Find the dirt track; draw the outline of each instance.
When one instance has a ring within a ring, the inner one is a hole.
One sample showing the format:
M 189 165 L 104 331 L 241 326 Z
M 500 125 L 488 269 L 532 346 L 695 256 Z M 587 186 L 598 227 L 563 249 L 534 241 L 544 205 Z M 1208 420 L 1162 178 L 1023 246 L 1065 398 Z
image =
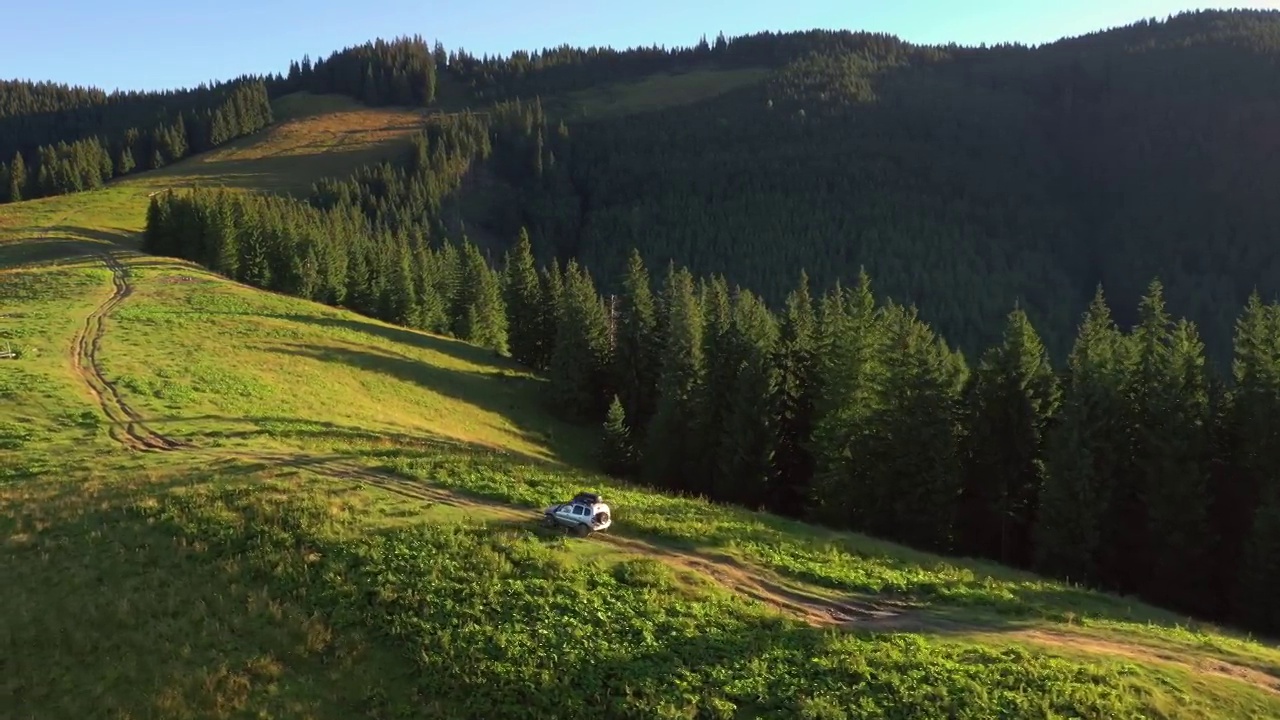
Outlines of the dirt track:
M 111 423 L 110 434 L 118 442 L 130 449 L 146 451 L 168 451 L 183 447 L 182 443 L 151 430 L 121 397 L 116 387 L 105 377 L 98 359 L 101 341 L 106 329 L 106 319 L 132 292 L 126 268 L 108 252 L 101 255 L 103 261 L 112 272 L 114 289 L 112 295 L 89 315 L 73 340 L 71 350 L 71 360 L 76 373 L 83 379 Z

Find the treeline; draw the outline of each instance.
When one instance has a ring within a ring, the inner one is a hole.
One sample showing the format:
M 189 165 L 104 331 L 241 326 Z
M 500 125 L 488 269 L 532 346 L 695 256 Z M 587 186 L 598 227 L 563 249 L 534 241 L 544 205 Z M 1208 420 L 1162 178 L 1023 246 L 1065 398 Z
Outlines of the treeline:
M 476 163 L 489 161 L 499 178 L 535 174 L 552 152 L 538 140 L 546 134 L 546 119 L 538 104 L 500 103 L 486 117 L 467 113 L 434 117 L 400 162 L 366 166 L 346 180 L 326 179 L 317 182 L 306 202 L 268 196 L 245 196 L 221 191 L 197 190 L 185 195 L 166 193 L 151 198 L 143 249 L 151 253 L 186 258 L 247 284 L 351 309 L 390 322 L 452 336 L 505 353 L 507 346 L 506 320 L 496 278 L 481 247 L 467 240 L 448 242 L 458 221 L 449 200 Z
M 363 214 L 349 206 L 324 211 L 289 198 L 236 193 L 223 190 L 194 190 L 187 194 L 164 193 L 151 199 L 142 249 L 153 254 L 184 258 L 200 263 L 225 276 L 253 286 L 337 306 L 408 327 L 449 335 L 505 353 L 507 347 L 507 326 L 498 275 L 473 243 L 444 243 L 433 249 L 419 238 L 372 230 Z
M 876 300 L 867 276 L 812 298 L 805 278 L 776 313 L 748 290 L 671 265 L 656 289 L 639 255 L 633 252 L 618 295 L 601 296 L 591 275 L 575 261 L 537 268 L 528 234 L 522 234 L 498 270 L 473 246 L 374 229 L 362 210 L 347 204 L 323 210 L 287 199 L 196 191 L 153 197 L 145 239 L 147 251 L 192 259 L 240 281 L 356 310 L 385 320 L 460 337 L 505 353 L 550 375 L 549 402 L 559 415 L 581 422 L 607 421 L 603 460 L 609 471 L 667 488 L 824 522 L 940 552 L 980 556 L 1144 598 L 1154 603 L 1268 632 L 1280 630 L 1274 595 L 1280 571 L 1280 377 L 1280 307 L 1252 299 L 1237 323 L 1235 368 L 1229 384 L 1208 369 L 1195 326 L 1166 313 L 1159 283 L 1150 284 L 1135 327 L 1125 332 L 1114 322 L 1100 289 L 1082 322 L 1066 367 L 1056 372 L 1034 328 L 1019 308 L 1009 314 L 1002 340 L 972 366 L 909 307 Z
M 265 83 L 259 81 L 244 81 L 182 93 L 108 95 L 61 86 L 8 83 L 0 92 L 0 135 L 0 202 L 12 202 L 97 188 L 110 179 L 138 171 L 155 169 L 259 130 L 273 122 L 273 116 Z
M 299 62 L 291 62 L 287 76 L 271 78 L 270 88 L 273 96 L 305 90 L 314 93 L 338 93 L 347 95 L 372 106 L 394 105 L 409 106 L 427 105 L 435 101 L 438 68 L 444 61 L 443 51 L 438 42 L 435 47 L 428 46 L 420 35 L 399 37 L 389 41 L 380 39 L 340 50 L 314 62 L 307 55 Z
M 867 276 L 812 298 L 805 277 L 776 315 L 752 292 L 670 266 L 655 293 L 639 255 L 632 255 L 619 297 L 561 294 L 558 330 L 548 369 L 558 410 L 576 418 L 605 418 L 605 466 L 655 485 L 822 522 L 944 553 L 982 557 L 1130 595 L 1200 616 L 1228 620 L 1264 632 L 1280 632 L 1280 612 L 1273 600 L 1280 578 L 1280 354 L 1280 306 L 1252 297 L 1237 324 L 1232 382 L 1210 371 L 1194 324 L 1168 315 L 1159 282 L 1151 282 L 1138 310 L 1139 323 L 1125 332 L 1114 320 L 1100 288 L 1080 325 L 1066 367 L 1056 371 L 1039 336 L 1021 308 L 1008 314 L 1002 339 L 971 365 L 908 307 L 876 300 Z

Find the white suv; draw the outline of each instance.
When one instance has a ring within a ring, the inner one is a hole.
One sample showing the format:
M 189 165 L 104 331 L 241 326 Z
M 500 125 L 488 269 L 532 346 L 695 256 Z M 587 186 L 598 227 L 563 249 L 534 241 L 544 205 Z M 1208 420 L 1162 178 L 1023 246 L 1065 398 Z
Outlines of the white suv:
M 598 494 L 583 492 L 574 497 L 571 501 L 551 506 L 544 511 L 544 523 L 549 527 L 564 527 L 580 536 L 585 536 L 593 532 L 607 529 L 611 524 L 611 511 Z

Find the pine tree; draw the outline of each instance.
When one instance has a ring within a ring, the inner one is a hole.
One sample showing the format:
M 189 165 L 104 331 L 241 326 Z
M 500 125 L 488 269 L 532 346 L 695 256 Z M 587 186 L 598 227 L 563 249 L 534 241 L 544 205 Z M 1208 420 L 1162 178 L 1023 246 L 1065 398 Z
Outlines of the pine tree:
M 415 280 L 415 289 L 418 299 L 419 312 L 415 327 L 434 332 L 440 332 L 447 324 L 447 308 L 444 300 L 440 295 L 440 290 L 435 278 L 437 267 L 436 259 L 424 240 L 419 239 L 414 245 L 412 252 L 413 272 Z
M 635 428 L 645 428 L 652 417 L 656 403 L 658 373 L 661 361 L 658 342 L 656 310 L 649 275 L 638 252 L 634 248 L 630 255 L 619 301 L 614 360 L 614 371 L 621 401 Z
M 1059 389 L 1046 350 L 1024 312 L 1019 307 L 1009 315 L 1001 344 L 987 351 L 971 379 L 967 394 L 966 425 L 968 432 L 963 443 L 964 487 L 960 502 L 959 528 L 962 551 L 1023 567 L 1031 562 L 1031 535 L 1044 477 L 1044 456 L 1046 432 L 1059 403 Z
M 732 359 L 733 376 L 718 443 L 712 493 L 714 497 L 754 508 L 763 507 L 768 499 L 770 478 L 777 437 L 773 404 L 777 387 L 777 369 L 774 363 L 774 353 L 778 338 L 777 321 L 762 300 L 748 291 L 735 290 L 732 321 L 723 349 Z
M 965 391 L 965 435 L 961 457 L 964 467 L 964 488 L 960 498 L 959 535 L 961 551 L 1024 567 L 1030 563 L 1030 538 L 1044 478 L 1044 439 L 1049 422 L 1059 403 L 1059 388 L 1045 347 L 1020 306 L 1009 314 L 1001 343 L 984 354 Z
M 504 295 L 510 333 L 511 354 L 516 361 L 530 367 L 541 369 L 537 363 L 545 354 L 543 346 L 549 338 L 543 334 L 539 319 L 544 303 L 541 287 L 532 252 L 532 247 L 527 231 L 522 228 L 516 243 L 506 258 L 504 274 Z
M 455 318 L 457 337 L 471 343 L 506 354 L 508 345 L 508 328 L 500 282 L 496 273 L 490 268 L 477 247 L 468 242 L 463 245 L 462 270 L 459 289 L 458 314 Z
M 1229 418 L 1235 484 L 1230 495 L 1223 498 L 1230 505 L 1220 511 L 1225 521 L 1219 526 L 1227 533 L 1223 560 L 1229 569 L 1239 568 L 1225 577 L 1238 577 L 1232 615 L 1265 632 L 1280 632 L 1280 611 L 1275 600 L 1280 594 L 1280 306 L 1263 304 L 1255 291 L 1236 325 L 1233 371 L 1236 386 Z
M 563 274 L 555 259 L 539 273 L 541 294 L 544 299 L 538 318 L 541 336 L 546 340 L 539 348 L 538 367 L 549 368 L 556 341 L 556 334 L 559 327 L 563 294 Z
M 1102 578 L 1102 557 L 1110 554 L 1104 543 L 1106 517 L 1114 488 L 1120 483 L 1119 476 L 1126 473 L 1130 448 L 1125 392 L 1132 363 L 1130 345 L 1113 320 L 1100 287 L 1082 320 L 1068 363 L 1062 401 L 1055 424 L 1048 433 L 1046 476 L 1034 533 L 1037 569 L 1078 582 L 1097 584 Z
M 386 287 L 385 313 L 389 322 L 407 327 L 414 327 L 418 325 L 420 311 L 416 289 L 412 254 L 405 238 L 402 234 L 397 239 L 394 245 L 392 276 Z M 488 343 L 489 348 L 495 346 Z
M 22 152 L 17 152 L 9 168 L 8 199 L 12 202 L 17 202 L 26 199 L 26 194 L 28 178 L 28 172 Z
M 1195 612 L 1205 611 L 1208 601 L 1208 527 L 1207 510 L 1208 394 L 1203 347 L 1193 326 L 1184 321 L 1174 324 L 1165 310 L 1161 283 L 1153 281 L 1139 308 L 1140 322 L 1133 332 L 1136 366 L 1129 393 L 1134 427 L 1134 464 L 1128 495 L 1122 495 L 1111 525 L 1121 543 L 1113 550 L 1129 553 L 1124 581 L 1154 600 Z
M 775 353 L 775 364 L 778 369 L 777 385 L 773 404 L 777 439 L 773 462 L 768 503 L 772 510 L 798 518 L 804 511 L 814 470 L 814 458 L 808 446 L 813 430 L 817 385 L 816 360 L 816 323 L 807 274 L 802 272 L 798 287 L 788 296 L 780 329 L 780 337 Z
M 115 175 L 122 176 L 132 172 L 136 165 L 130 148 L 124 146 L 119 153 L 115 168 Z
M 700 449 L 695 432 L 699 415 L 698 402 L 704 369 L 703 356 L 703 320 L 702 309 L 695 294 L 693 279 L 686 269 L 669 269 L 661 301 L 665 316 L 662 324 L 666 332 L 659 383 L 659 396 L 654 418 L 646 435 L 645 476 L 654 482 L 671 488 L 684 489 L 691 487 L 693 465 L 699 458 Z
M 867 465 L 868 480 L 854 485 L 854 502 L 864 511 L 859 523 L 873 534 L 894 539 L 932 551 L 949 551 L 953 546 L 954 523 L 960 489 L 958 448 L 960 394 L 967 372 L 962 357 L 951 350 L 933 330 L 919 320 L 915 310 L 891 306 L 886 311 L 886 342 L 880 346 L 881 357 L 893 357 L 884 376 L 881 406 L 866 423 L 870 433 L 865 454 L 856 455 L 857 463 Z
M 601 453 L 601 464 L 604 472 L 615 477 L 629 477 L 634 474 L 637 466 L 637 459 L 630 428 L 627 426 L 624 408 L 618 396 L 614 394 L 604 422 Z
M 581 421 L 597 421 L 605 413 L 607 398 L 612 394 L 608 379 L 610 361 L 607 318 L 599 296 L 589 275 L 575 260 L 570 260 L 565 270 L 558 325 L 549 370 L 552 407 L 565 418 Z
M 716 275 L 701 288 L 704 325 L 702 354 L 705 368 L 697 406 L 700 415 L 696 416 L 699 452 L 696 462 L 696 470 L 692 477 L 695 483 L 686 487 L 691 492 L 713 494 L 715 487 L 726 485 L 717 461 L 724 438 L 725 421 L 732 398 L 737 367 L 730 338 L 733 320 L 731 299 L 727 283 L 723 277 Z
M 811 444 L 815 467 L 811 491 L 812 511 L 817 518 L 836 526 L 866 528 L 874 511 L 864 500 L 878 482 L 865 458 L 871 436 L 873 418 L 884 402 L 888 370 L 885 357 L 888 330 L 883 313 L 877 311 L 869 277 L 863 270 L 852 290 L 837 285 L 823 297 L 819 305 L 818 331 L 815 336 L 816 380 L 813 436 Z

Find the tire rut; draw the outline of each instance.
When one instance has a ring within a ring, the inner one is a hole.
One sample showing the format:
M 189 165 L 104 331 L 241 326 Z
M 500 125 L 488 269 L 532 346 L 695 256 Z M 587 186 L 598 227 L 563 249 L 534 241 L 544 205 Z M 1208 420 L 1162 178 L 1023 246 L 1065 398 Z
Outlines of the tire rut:
M 99 359 L 101 342 L 105 334 L 107 316 L 133 293 L 129 282 L 127 268 L 109 252 L 103 252 L 100 257 L 112 273 L 113 294 L 91 313 L 76 334 L 71 346 L 71 357 L 73 368 L 89 388 L 103 412 L 111 422 L 110 434 L 112 438 L 128 449 L 143 451 L 170 451 L 185 447 L 183 443 L 156 432 L 147 426 L 140 416 L 124 401 L 115 385 L 105 377 Z

